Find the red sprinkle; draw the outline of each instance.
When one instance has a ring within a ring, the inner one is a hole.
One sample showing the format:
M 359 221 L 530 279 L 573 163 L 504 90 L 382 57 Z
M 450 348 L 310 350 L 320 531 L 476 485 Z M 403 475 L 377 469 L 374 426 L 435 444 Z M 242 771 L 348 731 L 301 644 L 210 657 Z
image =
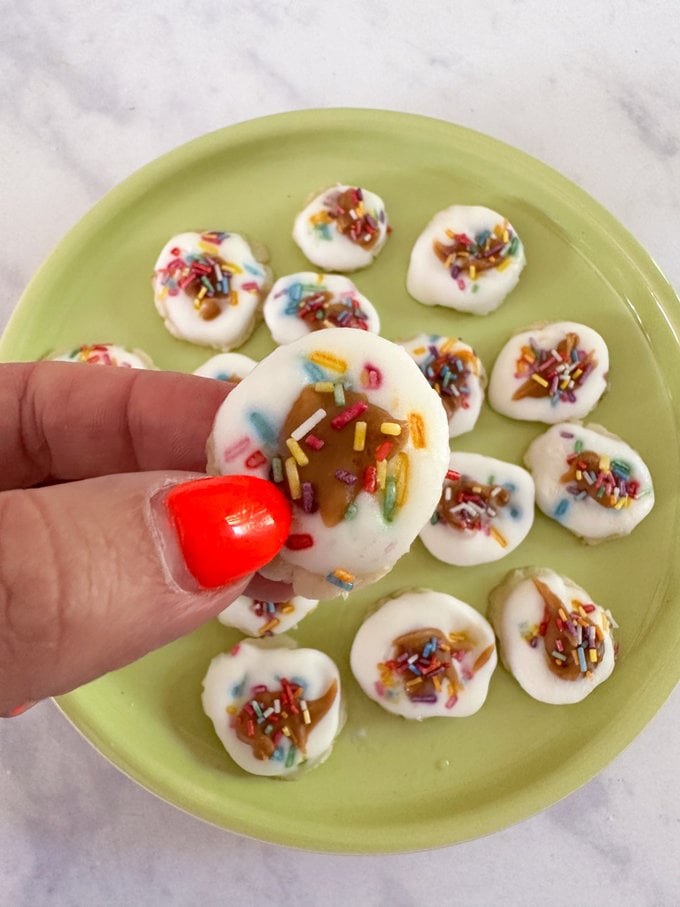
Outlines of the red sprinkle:
M 446 478 L 451 481 L 456 481 L 460 479 L 460 474 L 454 470 L 449 469 L 446 474 Z
M 380 444 L 376 450 L 375 457 L 378 462 L 386 460 L 394 445 L 393 441 L 386 440 Z
M 266 463 L 266 458 L 262 452 L 262 451 L 258 449 L 249 455 L 245 462 L 246 467 L 253 469 L 258 467 Z
M 377 468 L 374 466 L 367 466 L 364 471 L 363 482 L 363 489 L 370 493 L 375 493 L 377 486 Z
M 362 401 L 358 401 L 340 413 L 331 420 L 331 425 L 334 429 L 339 430 L 343 428 L 352 421 L 368 409 L 368 404 Z
M 325 443 L 323 440 L 312 434 L 309 434 L 305 439 L 306 445 L 313 449 L 318 451 L 322 449 Z
M 314 543 L 313 538 L 310 534 L 304 533 L 299 534 L 290 534 L 284 545 L 290 550 L 300 550 L 312 547 Z

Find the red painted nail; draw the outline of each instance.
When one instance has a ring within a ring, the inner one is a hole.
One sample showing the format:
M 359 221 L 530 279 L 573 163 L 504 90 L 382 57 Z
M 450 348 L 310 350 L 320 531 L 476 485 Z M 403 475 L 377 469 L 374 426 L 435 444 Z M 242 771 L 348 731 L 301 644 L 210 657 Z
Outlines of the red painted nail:
M 270 482 L 261 478 L 237 475 L 200 479 L 176 486 L 166 496 L 166 506 L 177 534 L 187 567 L 200 585 L 206 588 L 215 588 L 228 584 L 256 571 L 270 561 L 282 547 L 290 531 L 291 519 L 290 505 L 282 493 Z
M 18 706 L 6 713 L 0 716 L 0 717 L 5 718 L 10 718 L 17 717 L 25 712 L 38 703 L 35 701 L 29 701 Z

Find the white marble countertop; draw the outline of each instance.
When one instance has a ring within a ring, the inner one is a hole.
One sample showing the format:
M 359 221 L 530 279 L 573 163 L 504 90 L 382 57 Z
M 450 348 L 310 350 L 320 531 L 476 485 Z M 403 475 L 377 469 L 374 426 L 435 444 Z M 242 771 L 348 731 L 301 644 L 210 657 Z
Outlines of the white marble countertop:
M 202 133 L 252 117 L 305 107 L 352 106 L 394 109 L 440 117 L 488 133 L 540 158 L 575 181 L 609 209 L 645 246 L 679 290 L 680 158 L 680 21 L 675 0 L 598 4 L 574 0 L 546 18 L 547 5 L 536 0 L 488 0 L 484 5 L 394 0 L 200 2 L 189 6 L 173 0 L 44 3 L 26 0 L 3 6 L 0 31 L 0 226 L 5 278 L 0 307 L 1 328 L 30 277 L 61 236 L 113 185 L 156 156 Z M 284 903 L 344 905 L 353 891 L 365 906 L 421 904 L 425 898 L 466 903 L 672 905 L 680 901 L 680 785 L 676 766 L 680 743 L 680 698 L 677 691 L 633 744 L 581 791 L 515 827 L 481 840 L 427 853 L 384 857 L 343 857 L 298 852 L 246 840 L 203 824 L 154 798 L 114 769 L 86 744 L 48 701 L 0 727 L 0 905 Z

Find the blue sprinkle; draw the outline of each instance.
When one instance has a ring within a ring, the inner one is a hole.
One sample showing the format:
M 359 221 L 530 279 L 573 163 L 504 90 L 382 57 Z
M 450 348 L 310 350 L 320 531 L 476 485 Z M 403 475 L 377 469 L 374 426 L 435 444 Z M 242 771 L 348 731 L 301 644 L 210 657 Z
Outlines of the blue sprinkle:
M 270 760 L 277 761 L 283 761 L 284 757 L 284 752 L 283 748 L 279 744 L 270 756 Z
M 230 376 L 223 372 L 219 373 L 215 375 L 216 380 L 223 381 L 228 381 Z
M 325 371 L 321 367 L 305 358 L 303 361 L 303 368 L 310 380 L 315 383 L 318 382 L 325 381 L 327 377 Z
M 266 444 L 275 444 L 277 440 L 277 433 L 263 414 L 258 411 L 253 410 L 248 415 L 248 420 L 257 433 L 261 441 Z
M 555 511 L 555 517 L 558 518 L 564 516 L 568 509 L 569 505 L 569 501 L 566 499 L 562 499 L 559 503 Z
M 340 579 L 333 573 L 329 573 L 326 577 L 326 581 L 332 584 L 345 591 L 350 591 L 354 588 L 354 584 L 351 582 L 347 582 Z
M 263 276 L 263 272 L 262 269 L 252 265 L 246 263 L 243 267 L 247 271 L 251 274 L 257 276 Z
M 512 494 L 516 492 L 517 491 L 517 487 L 514 483 L 510 482 L 505 482 L 502 486 Z
M 511 507 L 510 510 L 510 514 L 511 518 L 516 519 L 520 518 L 521 514 L 521 511 L 516 507 Z
M 242 696 L 244 690 L 245 682 L 245 676 L 241 681 L 233 685 L 231 690 L 231 694 L 233 698 L 237 698 Z
M 299 303 L 294 300 L 289 302 L 288 302 L 284 309 L 284 314 L 289 315 L 297 315 L 299 308 Z

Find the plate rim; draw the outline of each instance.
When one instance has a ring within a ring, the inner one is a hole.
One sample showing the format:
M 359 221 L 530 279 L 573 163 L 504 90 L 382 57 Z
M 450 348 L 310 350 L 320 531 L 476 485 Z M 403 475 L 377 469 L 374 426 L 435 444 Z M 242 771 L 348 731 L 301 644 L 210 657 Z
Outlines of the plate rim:
M 251 142 L 259 137 L 313 128 L 317 131 L 338 130 L 346 119 L 354 127 L 363 122 L 368 129 L 402 129 L 404 123 L 420 122 L 456 141 L 463 137 L 472 144 L 501 149 L 517 161 L 524 161 L 547 181 L 550 189 L 572 207 L 580 199 L 588 204 L 578 213 L 599 231 L 604 231 L 631 268 L 638 272 L 659 307 L 677 344 L 680 333 L 680 304 L 672 285 L 640 243 L 603 205 L 570 179 L 532 155 L 503 141 L 475 130 L 439 119 L 416 114 L 369 108 L 332 107 L 306 109 L 274 114 L 226 126 L 190 140 L 142 166 L 111 189 L 71 228 L 49 254 L 25 288 L 0 340 L 0 359 L 11 348 L 15 334 L 21 329 L 22 313 L 36 289 L 45 278 L 51 262 L 103 222 L 117 209 L 131 201 L 152 182 L 160 182 L 198 156 L 223 153 L 243 139 Z M 528 799 L 526 786 L 504 797 L 510 815 L 501 823 L 486 816 L 487 806 L 475 830 L 458 839 L 448 835 L 430 834 L 430 843 L 414 850 L 424 850 L 472 839 L 494 832 L 527 818 L 574 792 L 603 769 L 635 738 L 663 704 L 678 682 L 671 669 L 660 677 L 648 678 L 646 697 L 635 715 L 629 715 L 625 729 L 620 728 L 615 742 L 598 755 L 594 769 L 592 754 L 578 766 L 570 766 L 571 781 L 567 789 L 547 803 L 536 793 Z M 169 792 L 149 778 L 90 726 L 80 695 L 83 688 L 56 699 L 58 707 L 85 739 L 122 772 L 162 799 L 198 818 L 238 834 L 264 841 L 311 850 L 320 849 L 299 844 L 300 834 L 279 830 L 271 835 L 243 827 L 239 828 L 198 812 L 176 791 Z M 375 847 L 362 846 L 358 851 L 347 846 L 345 837 L 324 841 L 320 852 L 365 853 L 414 852 L 376 836 Z M 677 618 L 674 639 L 680 642 L 680 622 Z

